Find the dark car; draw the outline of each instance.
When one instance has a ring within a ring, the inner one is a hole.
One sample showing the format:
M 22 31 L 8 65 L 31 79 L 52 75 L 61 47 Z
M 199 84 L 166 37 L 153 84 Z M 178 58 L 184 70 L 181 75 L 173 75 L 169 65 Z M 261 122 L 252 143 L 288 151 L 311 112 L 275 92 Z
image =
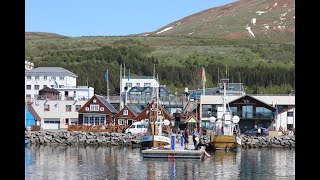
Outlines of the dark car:
M 260 128 L 257 128 L 249 130 L 244 133 L 246 135 L 253 135 L 254 136 L 259 135 L 258 130 Z M 269 135 L 269 131 L 265 128 L 261 128 L 262 132 L 263 137 L 264 136 L 268 136 Z

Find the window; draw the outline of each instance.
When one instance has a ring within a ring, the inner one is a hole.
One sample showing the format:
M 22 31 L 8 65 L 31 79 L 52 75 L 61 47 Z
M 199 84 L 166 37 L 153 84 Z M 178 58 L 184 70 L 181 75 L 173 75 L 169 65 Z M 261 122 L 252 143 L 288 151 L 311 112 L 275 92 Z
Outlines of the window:
M 150 87 L 151 85 L 151 83 L 144 83 L 144 87 Z
M 99 111 L 99 105 L 97 104 L 91 104 L 90 107 L 90 111 Z
M 75 105 L 75 110 L 78 111 L 81 109 L 81 105 Z
M 293 117 L 293 112 L 289 112 L 288 110 L 287 115 L 289 117 Z
M 123 115 L 128 115 L 128 110 L 124 110 L 123 113 Z
M 34 85 L 34 89 L 37 90 L 39 90 L 39 85 Z
M 65 120 L 65 124 L 69 124 L 69 118 L 66 118 Z
M 27 80 L 31 80 L 31 76 L 27 76 Z
M 140 83 L 136 83 L 136 86 L 139 87 L 140 87 Z
M 31 85 L 26 85 L 26 89 L 29 90 L 31 90 Z
M 84 124 L 88 124 L 89 122 L 89 117 L 85 116 L 84 119 Z
M 53 86 L 55 85 L 51 85 L 51 88 L 55 87 Z
M 64 85 L 59 85 L 59 88 L 64 88 Z
M 60 76 L 59 78 L 60 80 L 64 80 L 64 77 Z
M 47 87 L 47 85 L 43 85 L 43 88 Z
M 95 120 L 94 121 L 95 125 L 99 125 L 99 116 L 95 116 Z
M 90 124 L 93 125 L 94 123 L 94 117 L 92 116 L 88 119 L 90 120 Z
M 27 99 L 28 98 L 31 98 L 31 94 L 26 94 Z
M 56 80 L 56 77 L 54 76 L 52 76 L 52 80 Z
M 104 107 L 100 107 L 100 111 L 104 111 Z
M 128 89 L 132 87 L 132 83 L 126 83 L 126 87 L 128 87 Z
M 100 124 L 105 124 L 105 118 L 106 117 L 102 116 L 100 118 Z
M 125 125 L 125 121 L 126 123 L 125 119 L 118 119 L 118 124 L 121 125 Z
M 71 111 L 71 105 L 66 105 L 66 111 L 69 112 Z
M 50 109 L 50 105 L 49 104 L 45 104 L 44 107 L 44 111 L 49 111 Z
M 35 80 L 39 80 L 39 76 L 35 76 Z
M 43 79 L 46 80 L 47 80 L 47 76 L 44 76 Z

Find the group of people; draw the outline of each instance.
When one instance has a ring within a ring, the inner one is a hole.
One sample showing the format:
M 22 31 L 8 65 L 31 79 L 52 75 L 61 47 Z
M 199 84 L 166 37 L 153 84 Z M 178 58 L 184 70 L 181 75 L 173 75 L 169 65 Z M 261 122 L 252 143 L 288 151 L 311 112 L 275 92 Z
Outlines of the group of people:
M 201 146 L 209 146 L 209 144 L 204 142 L 203 135 L 198 132 L 197 128 L 196 127 L 192 133 L 192 139 L 194 146 L 194 150 L 203 150 L 205 149 Z M 188 129 L 186 128 L 185 127 L 184 131 L 180 131 L 180 129 L 178 129 L 177 134 L 177 140 L 179 144 L 182 140 L 184 143 L 184 147 L 185 149 L 189 149 L 189 138 L 190 134 Z M 204 151 L 209 158 L 210 156 L 210 155 Z

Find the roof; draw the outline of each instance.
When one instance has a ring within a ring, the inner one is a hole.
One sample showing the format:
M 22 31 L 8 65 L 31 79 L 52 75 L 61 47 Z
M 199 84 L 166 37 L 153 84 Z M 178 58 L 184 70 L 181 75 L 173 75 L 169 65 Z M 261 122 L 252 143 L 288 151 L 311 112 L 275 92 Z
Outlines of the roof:
M 283 95 L 248 95 L 262 102 L 271 106 L 278 105 L 295 105 L 295 96 Z M 223 98 L 222 100 L 223 95 L 207 95 L 205 96 L 201 96 L 201 104 L 223 104 Z M 246 96 L 247 95 L 239 96 L 232 95 L 228 96 L 227 97 L 227 101 L 228 103 L 242 97 Z
M 107 100 L 105 97 L 99 95 L 95 95 L 109 110 L 113 113 L 117 114 L 118 112 Z
M 38 115 L 34 108 L 30 105 L 27 106 L 29 112 L 31 113 L 35 120 L 41 120 L 40 116 Z
M 30 70 L 25 70 L 25 75 L 28 76 L 45 76 L 43 75 L 52 76 L 65 76 L 78 77 L 78 76 L 70 71 L 65 69 L 61 67 L 38 67 Z
M 136 117 L 138 113 L 135 111 L 129 106 L 125 105 L 133 114 L 135 117 Z
M 132 110 L 132 112 L 138 113 L 137 114 L 141 112 L 144 108 L 141 109 L 141 107 L 140 109 L 138 105 L 131 104 L 126 106 Z
M 43 89 L 39 90 L 39 93 L 42 92 L 40 93 L 45 92 L 51 92 L 55 94 L 59 94 L 60 92 L 57 90 L 53 88 L 45 87 Z

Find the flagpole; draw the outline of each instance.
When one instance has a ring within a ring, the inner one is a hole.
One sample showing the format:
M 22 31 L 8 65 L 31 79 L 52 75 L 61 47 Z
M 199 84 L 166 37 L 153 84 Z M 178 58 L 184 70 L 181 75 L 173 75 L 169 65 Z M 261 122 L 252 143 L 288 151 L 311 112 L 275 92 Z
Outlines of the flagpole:
M 120 84 L 120 94 L 119 92 L 120 100 L 120 110 L 119 111 L 123 108 L 122 103 L 122 93 L 121 95 L 122 91 L 122 62 L 120 65 L 120 82 L 119 80 Z
M 109 81 L 108 78 L 109 80 L 108 75 L 109 77 L 108 72 L 108 68 L 107 70 L 107 100 L 109 100 Z

